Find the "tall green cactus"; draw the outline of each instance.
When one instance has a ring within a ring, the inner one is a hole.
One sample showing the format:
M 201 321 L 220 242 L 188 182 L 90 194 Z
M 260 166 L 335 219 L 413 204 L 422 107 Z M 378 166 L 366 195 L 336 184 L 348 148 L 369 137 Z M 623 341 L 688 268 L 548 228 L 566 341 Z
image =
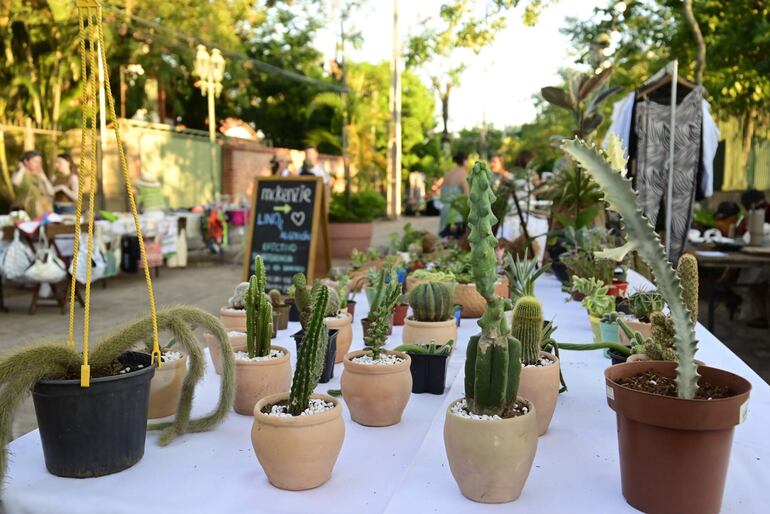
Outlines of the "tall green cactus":
M 401 295 L 401 286 L 393 275 L 388 283 L 383 282 L 381 290 L 379 293 L 380 298 L 377 303 L 374 309 L 370 309 L 367 318 L 369 321 L 369 327 L 364 338 L 366 350 L 370 351 L 373 359 L 379 358 L 384 350 L 384 346 L 391 325 L 391 321 L 395 307 Z
M 682 286 L 684 303 L 690 311 L 691 317 L 693 324 L 697 323 L 698 317 L 699 277 L 697 260 L 693 254 L 684 254 L 679 257 L 677 268 L 677 272 Z
M 697 365 L 694 360 L 697 344 L 691 315 L 682 298 L 682 287 L 679 279 L 668 260 L 658 237 L 648 220 L 638 207 L 638 198 L 631 186 L 630 181 L 614 171 L 603 155 L 578 139 L 563 143 L 564 150 L 575 159 L 589 172 L 600 186 L 607 200 L 621 216 L 630 240 L 636 242 L 636 250 L 650 267 L 656 279 L 658 291 L 662 293 L 669 307 L 674 331 L 674 347 L 678 360 L 676 383 L 679 398 L 693 399 L 698 389 L 698 380 Z
M 412 309 L 415 320 L 423 322 L 436 322 L 445 321 L 451 319 L 453 314 L 452 289 L 449 283 L 439 282 L 420 283 L 412 289 L 408 296 L 408 302 Z
M 299 315 L 301 326 L 305 330 L 311 315 L 314 310 L 313 298 L 318 288 L 323 288 L 328 290 L 328 300 L 324 314 L 327 317 L 336 315 L 340 308 L 340 298 L 337 292 L 334 288 L 328 286 L 317 280 L 314 283 L 310 291 L 308 291 L 306 278 L 303 273 L 297 273 L 292 278 L 295 291 L 295 300 Z
M 524 296 L 519 299 L 515 305 L 513 313 L 512 330 L 512 335 L 521 342 L 522 348 L 522 361 L 524 365 L 536 365 L 539 361 L 542 341 L 543 321 L 543 311 L 541 303 L 538 299 L 532 296 Z
M 470 186 L 469 240 L 471 247 L 473 274 L 477 289 L 487 302 L 484 314 L 478 323 L 482 334 L 471 337 L 467 350 L 465 366 L 465 395 L 469 410 L 478 415 L 503 415 L 516 401 L 521 370 L 521 342 L 510 335 L 504 314 L 505 300 L 494 295 L 494 287 L 497 279 L 495 249 L 498 243 L 491 229 L 497 220 L 490 209 L 495 197 L 491 187 L 491 173 L 485 163 L 477 161 L 468 179 Z
M 328 344 L 328 334 L 324 319 L 328 301 L 328 287 L 319 287 L 312 298 L 313 304 L 312 313 L 309 319 L 308 325 L 304 332 L 303 340 L 298 351 L 297 360 L 289 397 L 288 411 L 293 416 L 299 416 L 309 405 L 310 396 L 318 384 L 323 370 L 324 358 Z
M 257 256 L 255 266 L 255 273 L 250 279 L 248 289 L 245 296 L 247 339 L 247 350 L 250 358 L 268 356 L 271 348 L 272 322 L 272 308 L 270 300 L 265 292 L 266 278 L 264 263 L 261 256 Z

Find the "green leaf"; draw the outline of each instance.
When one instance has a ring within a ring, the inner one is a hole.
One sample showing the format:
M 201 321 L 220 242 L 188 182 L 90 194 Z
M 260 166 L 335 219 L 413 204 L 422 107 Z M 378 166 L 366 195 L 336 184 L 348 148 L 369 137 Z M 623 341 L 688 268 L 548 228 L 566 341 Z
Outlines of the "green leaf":
M 605 249 L 600 251 L 595 251 L 593 255 L 597 258 L 612 260 L 616 262 L 622 262 L 626 255 L 634 250 L 636 246 L 634 242 L 629 241 L 623 245 L 618 247 Z
M 575 110 L 576 106 L 576 102 L 571 96 L 571 95 L 561 88 L 548 86 L 541 88 L 541 93 L 544 99 L 550 103 L 559 107 L 569 110 Z

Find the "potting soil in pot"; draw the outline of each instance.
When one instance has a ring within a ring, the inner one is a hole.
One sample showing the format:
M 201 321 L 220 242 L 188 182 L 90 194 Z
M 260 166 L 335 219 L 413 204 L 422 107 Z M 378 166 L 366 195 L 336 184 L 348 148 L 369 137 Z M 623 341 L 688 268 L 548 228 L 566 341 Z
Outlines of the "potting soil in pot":
M 658 375 L 652 371 L 646 371 L 627 378 L 621 378 L 616 382 L 620 385 L 636 390 L 664 396 L 677 397 L 676 379 Z M 731 397 L 734 393 L 728 388 L 723 386 L 718 386 L 701 382 L 694 399 L 705 400 L 718 399 Z
M 175 361 L 180 359 L 184 356 L 181 352 L 173 351 L 164 351 L 161 356 L 162 362 L 170 362 Z

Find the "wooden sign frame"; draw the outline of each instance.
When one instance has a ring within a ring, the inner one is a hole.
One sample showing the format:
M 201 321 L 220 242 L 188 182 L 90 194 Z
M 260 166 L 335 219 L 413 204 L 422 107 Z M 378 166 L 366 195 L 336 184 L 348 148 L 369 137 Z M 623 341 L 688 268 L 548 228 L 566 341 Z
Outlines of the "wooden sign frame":
M 311 227 L 311 234 L 306 276 L 309 283 L 315 279 L 325 276 L 331 267 L 331 258 L 328 225 L 328 214 L 326 194 L 326 187 L 321 177 L 306 176 L 281 177 L 277 176 L 256 176 L 254 179 L 248 233 L 244 250 L 243 280 L 248 282 L 252 255 L 252 249 L 255 226 L 255 219 L 259 200 L 258 195 L 260 182 L 302 182 L 315 185 L 315 199 L 313 207 L 313 219 Z

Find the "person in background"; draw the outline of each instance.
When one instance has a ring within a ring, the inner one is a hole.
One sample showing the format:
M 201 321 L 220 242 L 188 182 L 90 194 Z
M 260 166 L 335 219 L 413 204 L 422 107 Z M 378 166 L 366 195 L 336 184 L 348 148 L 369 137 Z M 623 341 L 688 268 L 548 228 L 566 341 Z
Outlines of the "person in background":
M 459 238 L 463 236 L 465 232 L 464 216 L 452 206 L 452 202 L 459 197 L 466 196 L 469 194 L 469 186 L 467 181 L 468 169 L 468 157 L 466 153 L 461 151 L 454 155 L 453 159 L 455 166 L 445 174 L 442 180 L 437 185 L 440 191 L 441 212 L 439 224 L 439 235 L 446 237 Z
M 317 148 L 310 146 L 305 149 L 305 157 L 300 175 L 307 176 L 312 175 L 322 177 L 324 184 L 329 184 L 330 176 L 328 171 L 323 164 L 322 165 L 319 161 Z
M 54 211 L 59 214 L 67 214 L 75 212 L 75 204 L 78 198 L 79 178 L 76 172 L 73 160 L 70 154 L 65 152 L 58 155 L 55 161 L 55 167 L 56 175 L 53 182 L 54 194 Z
M 749 268 L 741 269 L 737 281 L 737 285 L 748 286 L 748 295 L 745 312 L 740 313 L 748 326 L 754 328 L 767 328 L 770 315 L 770 300 L 767 295 L 770 288 L 770 265 L 759 265 Z M 741 204 L 747 213 L 752 210 L 760 209 L 765 211 L 765 223 L 770 223 L 770 207 L 763 192 L 751 189 L 741 194 Z M 748 220 L 746 215 L 736 231 L 740 236 L 748 231 Z
M 746 212 L 759 209 L 765 211 L 765 223 L 770 223 L 770 206 L 767 201 L 764 192 L 752 189 L 751 189 L 744 192 L 741 196 L 741 203 Z M 737 231 L 738 235 L 743 235 L 748 229 L 748 217 L 744 216 L 743 220 L 738 227 Z
M 287 177 L 293 175 L 292 171 L 290 167 L 290 159 L 286 155 L 278 154 L 271 159 L 271 171 L 273 176 Z
M 15 204 L 26 211 L 33 219 L 52 211 L 52 202 L 54 194 L 54 188 L 44 172 L 42 154 L 34 149 L 24 153 L 20 159 L 17 170 L 12 176 L 12 183 L 15 189 Z
M 490 168 L 493 173 L 493 182 L 496 186 L 502 180 L 512 180 L 512 174 L 508 171 L 505 168 L 503 157 L 499 154 L 492 155 L 490 162 Z
M 157 217 L 163 217 L 163 211 L 165 207 L 165 198 L 162 191 L 162 187 L 159 181 L 142 173 L 139 179 L 136 179 L 133 183 L 137 206 L 143 214 L 150 214 Z

